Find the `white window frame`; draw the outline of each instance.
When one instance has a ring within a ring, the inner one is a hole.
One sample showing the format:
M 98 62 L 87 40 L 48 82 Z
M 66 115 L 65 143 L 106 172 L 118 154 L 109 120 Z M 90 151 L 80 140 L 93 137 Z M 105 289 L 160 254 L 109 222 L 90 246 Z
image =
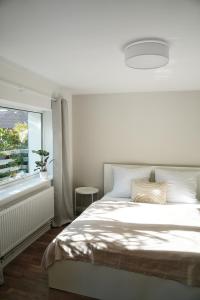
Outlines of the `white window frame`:
M 39 171 L 34 171 L 36 172 L 28 173 L 24 174 L 19 177 L 20 178 L 15 178 L 15 177 L 0 181 L 0 189 L 5 188 L 8 184 L 9 186 L 19 181 L 21 181 L 30 178 L 30 179 L 39 174 Z M 13 106 L 9 105 L 7 107 L 4 103 L 3 106 L 0 101 L 0 106 L 1 108 L 17 110 L 24 111 L 28 112 L 37 113 L 41 115 L 41 149 L 43 149 L 44 130 L 43 121 L 43 117 L 45 112 L 37 111 L 30 110 L 30 109 Z

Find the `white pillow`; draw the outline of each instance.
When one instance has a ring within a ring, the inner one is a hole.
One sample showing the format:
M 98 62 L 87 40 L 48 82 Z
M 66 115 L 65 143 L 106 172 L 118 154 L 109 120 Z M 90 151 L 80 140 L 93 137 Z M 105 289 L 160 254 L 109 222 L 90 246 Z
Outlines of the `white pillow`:
M 140 179 L 144 179 L 149 180 L 150 174 L 152 169 L 151 167 L 147 167 L 127 168 L 114 166 L 112 167 L 113 171 L 113 188 L 111 192 L 107 194 L 112 197 L 120 197 L 131 198 L 131 186 L 132 180 Z
M 167 193 L 167 202 L 172 203 L 197 203 L 198 201 L 196 197 L 197 193 L 197 179 L 200 174 L 200 171 L 186 171 L 161 169 L 157 168 L 159 169 L 155 169 L 155 180 L 159 182 L 165 182 L 168 184 Z

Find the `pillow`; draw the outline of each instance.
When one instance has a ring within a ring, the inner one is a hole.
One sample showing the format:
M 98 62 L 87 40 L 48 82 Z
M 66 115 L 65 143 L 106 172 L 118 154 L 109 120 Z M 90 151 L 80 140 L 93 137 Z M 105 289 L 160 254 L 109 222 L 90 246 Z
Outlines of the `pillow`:
M 172 203 L 197 203 L 196 195 L 197 193 L 197 179 L 200 174 L 200 171 L 186 171 L 161 169 L 157 168 L 159 169 L 155 169 L 155 180 L 161 182 L 159 181 L 163 181 L 168 184 L 167 195 L 167 202 Z
M 118 197 L 131 198 L 131 184 L 132 180 L 140 179 L 144 179 L 149 180 L 150 175 L 151 171 L 151 167 L 145 167 L 127 168 L 114 166 L 112 167 L 113 171 L 113 188 L 111 192 L 108 195 L 112 197 Z
M 132 193 L 131 197 L 134 202 L 152 203 L 157 204 L 165 204 L 166 202 L 167 184 L 163 182 L 164 183 L 155 182 L 141 181 L 137 180 L 132 182 Z

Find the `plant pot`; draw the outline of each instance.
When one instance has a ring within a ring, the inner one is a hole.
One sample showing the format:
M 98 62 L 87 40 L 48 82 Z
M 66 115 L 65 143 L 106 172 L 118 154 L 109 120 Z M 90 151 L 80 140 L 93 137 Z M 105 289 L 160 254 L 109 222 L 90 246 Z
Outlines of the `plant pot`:
M 40 172 L 40 178 L 43 180 L 48 180 L 48 172 L 46 171 L 42 171 L 44 172 Z

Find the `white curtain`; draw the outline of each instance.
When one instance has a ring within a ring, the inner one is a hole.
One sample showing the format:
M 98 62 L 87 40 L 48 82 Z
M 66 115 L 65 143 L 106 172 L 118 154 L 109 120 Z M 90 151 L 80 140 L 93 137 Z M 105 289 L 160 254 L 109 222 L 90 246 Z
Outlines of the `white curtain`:
M 55 213 L 54 226 L 60 226 L 69 222 L 73 221 L 73 208 L 72 185 L 72 178 L 70 168 L 70 142 L 69 135 L 70 137 L 69 128 L 69 114 L 68 103 L 65 99 L 59 98 L 55 101 L 52 101 L 52 111 L 53 133 L 53 178 L 55 193 Z

